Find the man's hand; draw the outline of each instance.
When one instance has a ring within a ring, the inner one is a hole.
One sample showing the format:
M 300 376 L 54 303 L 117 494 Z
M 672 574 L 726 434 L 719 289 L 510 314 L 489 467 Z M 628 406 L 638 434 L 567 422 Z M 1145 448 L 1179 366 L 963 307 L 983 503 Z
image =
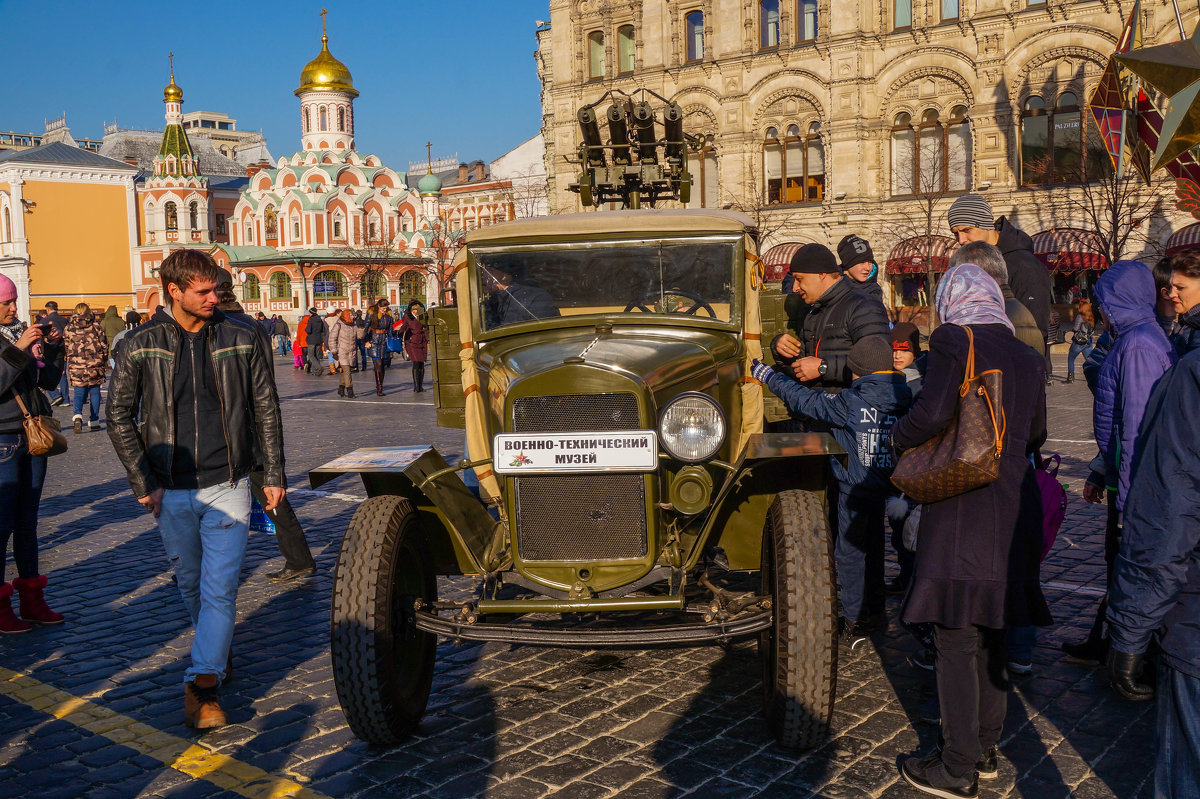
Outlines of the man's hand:
M 1083 497 L 1084 501 L 1093 504 L 1101 504 L 1104 500 L 1104 496 L 1105 490 L 1103 486 L 1099 486 L 1089 482 L 1085 482 L 1083 489 Z
M 816 380 L 821 376 L 819 370 L 822 361 L 821 357 L 809 356 L 796 361 L 792 366 L 798 380 L 805 382 Z
M 154 518 L 158 518 L 160 515 L 164 491 L 161 487 L 153 490 L 146 496 L 138 498 L 138 502 L 143 505 L 148 512 L 152 513 Z
M 781 357 L 790 359 L 798 357 L 801 353 L 801 345 L 798 339 L 789 334 L 783 334 L 776 339 L 774 343 L 774 348 Z
M 276 509 L 283 500 L 286 492 L 285 487 L 271 486 L 263 486 L 263 492 L 267 501 L 264 507 L 264 511 L 271 511 Z

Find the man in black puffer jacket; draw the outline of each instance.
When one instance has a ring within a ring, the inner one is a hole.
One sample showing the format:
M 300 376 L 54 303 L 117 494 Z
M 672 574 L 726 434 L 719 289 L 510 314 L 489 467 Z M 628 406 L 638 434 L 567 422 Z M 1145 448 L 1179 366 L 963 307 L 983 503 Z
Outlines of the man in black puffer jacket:
M 217 684 L 227 675 L 240 570 L 247 540 L 251 501 L 249 473 L 258 465 L 262 468 L 266 511 L 275 510 L 285 495 L 281 416 L 268 345 L 258 331 L 228 319 L 216 306 L 219 271 L 212 257 L 200 250 L 176 250 L 164 260 L 160 273 L 167 304 L 150 322 L 129 333 L 117 358 L 108 393 L 107 420 L 110 436 L 137 500 L 155 517 L 183 599 L 195 627 L 191 664 L 185 675 L 185 715 L 188 725 L 201 729 L 223 726 L 226 720 L 216 695 Z
M 858 340 L 871 335 L 889 336 L 889 326 L 883 306 L 879 301 L 856 289 L 851 281 L 843 275 L 831 250 L 819 244 L 809 244 L 800 248 L 793 257 L 790 270 L 794 279 L 793 288 L 810 306 L 802 324 L 799 340 L 789 334 L 779 334 L 771 344 L 779 363 L 808 387 L 835 393 L 850 385 L 853 379 L 847 361 L 850 349 Z

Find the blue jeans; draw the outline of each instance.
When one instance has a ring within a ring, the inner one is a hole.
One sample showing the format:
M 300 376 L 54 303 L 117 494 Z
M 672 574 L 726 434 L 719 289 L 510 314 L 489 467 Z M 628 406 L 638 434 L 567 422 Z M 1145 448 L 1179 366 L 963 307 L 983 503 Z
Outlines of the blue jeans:
M 1031 626 L 1011 626 L 1005 628 L 1007 656 L 1009 661 L 1015 660 L 1028 661 L 1032 659 L 1032 652 L 1037 640 L 1037 627 Z
M 1200 796 L 1200 678 L 1194 677 L 1172 668 L 1160 659 L 1157 687 L 1157 718 L 1156 723 L 1157 750 L 1154 799 L 1181 799 Z
M 39 576 L 36 535 L 40 498 L 46 473 L 47 457 L 29 455 L 25 435 L 17 433 L 2 433 L 0 437 L 0 583 L 4 582 L 4 569 L 9 540 L 11 538 L 18 576 L 27 578 Z
M 837 512 L 838 533 L 834 547 L 839 593 L 843 616 L 853 622 L 884 611 L 884 500 L 851 496 L 848 492 L 848 486 L 839 485 Z
M 365 340 L 360 340 L 356 342 L 357 353 L 359 361 L 359 366 L 360 370 L 365 371 L 368 369 L 369 363 L 368 353 Z
M 274 334 L 273 337 L 275 344 L 277 354 L 282 355 L 286 355 L 289 350 L 287 346 L 287 339 L 285 336 L 278 334 Z
M 56 390 L 48 392 L 48 394 L 57 394 L 58 398 L 61 398 L 62 402 L 66 403 L 70 396 L 68 392 L 69 388 L 67 372 L 65 367 Z
M 90 409 L 90 417 L 89 421 L 93 423 L 98 423 L 99 419 L 100 395 L 100 386 L 74 386 L 73 401 L 74 414 L 77 416 L 82 416 L 83 404 L 86 398 L 89 403 Z
M 166 552 L 177 579 L 179 589 L 195 628 L 191 653 L 192 663 L 185 673 L 185 682 L 200 674 L 218 674 L 222 680 L 234 629 L 238 583 L 247 540 L 251 502 L 249 478 L 242 478 L 232 486 L 225 484 L 198 490 L 178 489 L 165 491 L 158 523 Z
M 1067 372 L 1070 376 L 1074 374 L 1074 363 L 1077 356 L 1082 353 L 1085 362 L 1092 352 L 1093 346 L 1090 342 L 1085 345 L 1072 343 L 1068 351 Z

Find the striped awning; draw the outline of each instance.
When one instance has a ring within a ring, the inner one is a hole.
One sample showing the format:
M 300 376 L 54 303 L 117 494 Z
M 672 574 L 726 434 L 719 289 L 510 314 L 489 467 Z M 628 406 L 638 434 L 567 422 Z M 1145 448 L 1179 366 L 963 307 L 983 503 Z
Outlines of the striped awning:
M 946 236 L 932 235 L 913 237 L 899 242 L 890 252 L 886 265 L 886 272 L 890 275 L 925 274 L 932 267 L 932 272 L 944 272 L 949 267 L 949 257 L 958 245 L 956 239 Z
M 764 267 L 765 282 L 779 282 L 788 274 L 792 258 L 801 247 L 805 246 L 806 242 L 787 242 L 772 247 L 763 255 L 762 259 Z
M 1066 228 L 1057 228 L 1038 233 L 1032 237 L 1034 253 L 1052 271 L 1065 273 L 1088 270 L 1104 270 L 1109 265 L 1104 253 L 1103 241 L 1098 234 L 1080 229 Z
M 1200 248 L 1200 223 L 1194 223 L 1184 227 L 1172 234 L 1167 243 L 1165 256 L 1172 256 L 1186 249 Z

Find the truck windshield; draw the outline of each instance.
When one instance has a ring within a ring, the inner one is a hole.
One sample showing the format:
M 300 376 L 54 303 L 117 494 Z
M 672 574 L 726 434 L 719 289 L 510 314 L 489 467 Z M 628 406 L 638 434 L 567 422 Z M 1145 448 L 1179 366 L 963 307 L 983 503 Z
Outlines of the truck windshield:
M 480 301 L 479 316 L 483 331 L 533 320 L 565 316 L 613 314 L 677 316 L 683 314 L 725 322 L 736 322 L 740 311 L 735 287 L 740 285 L 741 270 L 735 261 L 738 251 L 736 239 L 698 239 L 674 240 L 477 248 L 474 252 Z

